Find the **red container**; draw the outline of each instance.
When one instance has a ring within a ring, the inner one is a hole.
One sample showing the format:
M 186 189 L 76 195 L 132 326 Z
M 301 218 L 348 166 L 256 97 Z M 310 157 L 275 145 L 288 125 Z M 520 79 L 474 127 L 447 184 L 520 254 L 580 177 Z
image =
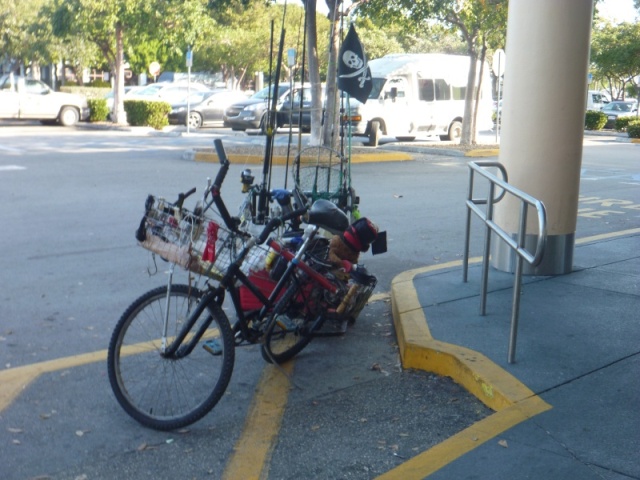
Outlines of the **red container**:
M 269 278 L 269 273 L 265 270 L 259 270 L 261 271 L 252 272 L 248 277 L 251 282 L 258 287 L 258 288 L 267 298 L 272 293 L 277 283 Z M 241 307 L 243 311 L 249 311 L 261 308 L 264 305 L 260 301 L 246 286 L 242 285 L 239 289 Z

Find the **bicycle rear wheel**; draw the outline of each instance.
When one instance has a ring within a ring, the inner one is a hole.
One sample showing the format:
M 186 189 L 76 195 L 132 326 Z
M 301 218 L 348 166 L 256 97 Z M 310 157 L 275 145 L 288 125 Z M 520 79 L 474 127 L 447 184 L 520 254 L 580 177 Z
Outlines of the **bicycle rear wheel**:
M 108 373 L 111 386 L 118 402 L 128 414 L 143 425 L 159 430 L 171 430 L 183 427 L 199 420 L 213 408 L 222 396 L 230 380 L 234 364 L 234 340 L 228 318 L 216 302 L 208 299 L 199 291 L 187 285 L 172 285 L 167 311 L 167 286 L 159 287 L 144 294 L 130 305 L 119 320 L 112 335 L 108 350 Z M 205 321 L 210 323 L 192 351 L 183 357 L 169 356 L 161 354 L 161 342 L 165 317 L 168 311 L 167 345 L 171 343 L 188 318 L 195 311 L 201 312 L 190 334 L 186 338 L 183 345 L 193 338 L 193 334 Z M 207 304 L 198 304 L 204 300 Z
M 313 333 L 320 329 L 324 320 L 324 314 L 317 311 L 318 297 L 321 293 L 319 289 L 313 288 L 309 285 L 304 285 L 294 281 L 276 305 L 268 321 L 265 331 L 264 342 L 261 347 L 262 356 L 267 362 L 280 364 L 292 358 L 305 348 L 313 338 Z

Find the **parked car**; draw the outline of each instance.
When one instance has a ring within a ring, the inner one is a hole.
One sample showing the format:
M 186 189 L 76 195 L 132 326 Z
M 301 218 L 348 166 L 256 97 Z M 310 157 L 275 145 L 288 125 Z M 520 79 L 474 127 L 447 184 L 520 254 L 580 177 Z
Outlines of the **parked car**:
M 209 92 L 197 92 L 188 97 L 189 103 L 185 97 L 178 103 L 174 104 L 168 118 L 170 124 L 187 125 L 187 110 L 189 109 L 188 125 L 192 128 L 196 129 L 205 126 L 223 126 L 223 119 L 224 111 L 232 104 L 247 98 L 245 93 L 239 90 L 216 90 Z
M 304 131 L 310 131 L 311 125 L 311 106 L 312 98 L 311 89 L 307 86 L 304 88 L 296 88 L 293 93 L 289 92 L 283 97 L 281 106 L 276 115 L 276 119 L 277 127 L 290 126 L 301 128 Z M 300 104 L 301 94 L 302 96 L 302 107 Z M 302 117 L 299 116 L 302 112 Z
M 186 97 L 189 93 L 202 92 L 207 92 L 211 91 L 208 87 L 202 84 L 193 82 L 189 85 L 188 83 L 160 82 L 147 85 L 141 89 L 126 95 L 126 100 L 138 100 L 163 101 L 172 104 L 176 104 Z
M 125 86 L 124 89 L 125 100 L 129 94 L 134 94 L 139 91 L 147 87 L 143 86 Z M 107 102 L 107 106 L 110 112 L 113 111 L 114 97 L 114 90 L 112 90 L 106 94 L 104 98 L 105 98 Z
M 638 115 L 638 105 L 636 100 L 621 101 L 617 100 L 609 103 L 602 108 L 602 110 L 607 116 L 607 122 L 604 128 L 614 128 L 618 117 Z
M 72 126 L 81 120 L 86 120 L 89 116 L 89 110 L 86 98 L 80 95 L 52 91 L 46 84 L 38 80 L 9 74 L 0 77 L 0 119 L 40 120 L 43 124 L 61 124 L 65 126 Z
M 235 103 L 226 109 L 223 118 L 224 126 L 233 128 L 231 129 L 244 131 L 248 129 L 256 129 L 260 128 L 263 133 L 266 131 L 266 114 L 269 106 L 267 101 L 272 98 L 274 87 L 270 86 L 259 91 L 249 98 Z M 284 98 L 290 89 L 290 84 L 280 84 L 278 88 L 277 97 L 277 109 L 279 109 Z

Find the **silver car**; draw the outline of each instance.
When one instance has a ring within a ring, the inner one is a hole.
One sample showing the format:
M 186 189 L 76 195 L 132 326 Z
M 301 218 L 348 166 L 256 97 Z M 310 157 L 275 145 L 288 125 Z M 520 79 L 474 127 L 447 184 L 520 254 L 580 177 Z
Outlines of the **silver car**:
M 609 103 L 602 108 L 602 112 L 607 115 L 607 123 L 605 124 L 605 128 L 614 128 L 618 117 L 633 116 L 638 114 L 638 108 L 637 101 L 633 100 L 627 101 L 613 101 Z

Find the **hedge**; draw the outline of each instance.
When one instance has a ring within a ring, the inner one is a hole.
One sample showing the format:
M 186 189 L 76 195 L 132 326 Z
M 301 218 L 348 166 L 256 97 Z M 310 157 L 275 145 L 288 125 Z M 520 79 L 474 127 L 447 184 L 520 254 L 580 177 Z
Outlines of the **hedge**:
M 627 127 L 627 133 L 630 138 L 640 138 L 640 120 L 635 120 L 637 121 L 631 122 L 629 123 Z
M 637 120 L 638 122 L 638 117 L 634 115 L 635 116 L 625 116 L 617 117 L 615 123 L 615 130 L 621 132 L 623 132 L 627 130 L 627 126 L 631 123 L 636 123 Z
M 123 102 L 129 125 L 134 126 L 150 126 L 157 130 L 161 130 L 163 127 L 168 125 L 168 115 L 171 110 L 171 106 L 168 102 L 139 100 L 127 100 Z
M 588 130 L 600 130 L 604 127 L 607 122 L 607 115 L 601 111 L 587 110 L 585 117 L 585 128 Z
M 106 121 L 109 113 L 107 102 L 105 98 L 100 98 L 96 99 L 88 99 L 87 101 L 90 111 L 89 122 L 101 122 Z

